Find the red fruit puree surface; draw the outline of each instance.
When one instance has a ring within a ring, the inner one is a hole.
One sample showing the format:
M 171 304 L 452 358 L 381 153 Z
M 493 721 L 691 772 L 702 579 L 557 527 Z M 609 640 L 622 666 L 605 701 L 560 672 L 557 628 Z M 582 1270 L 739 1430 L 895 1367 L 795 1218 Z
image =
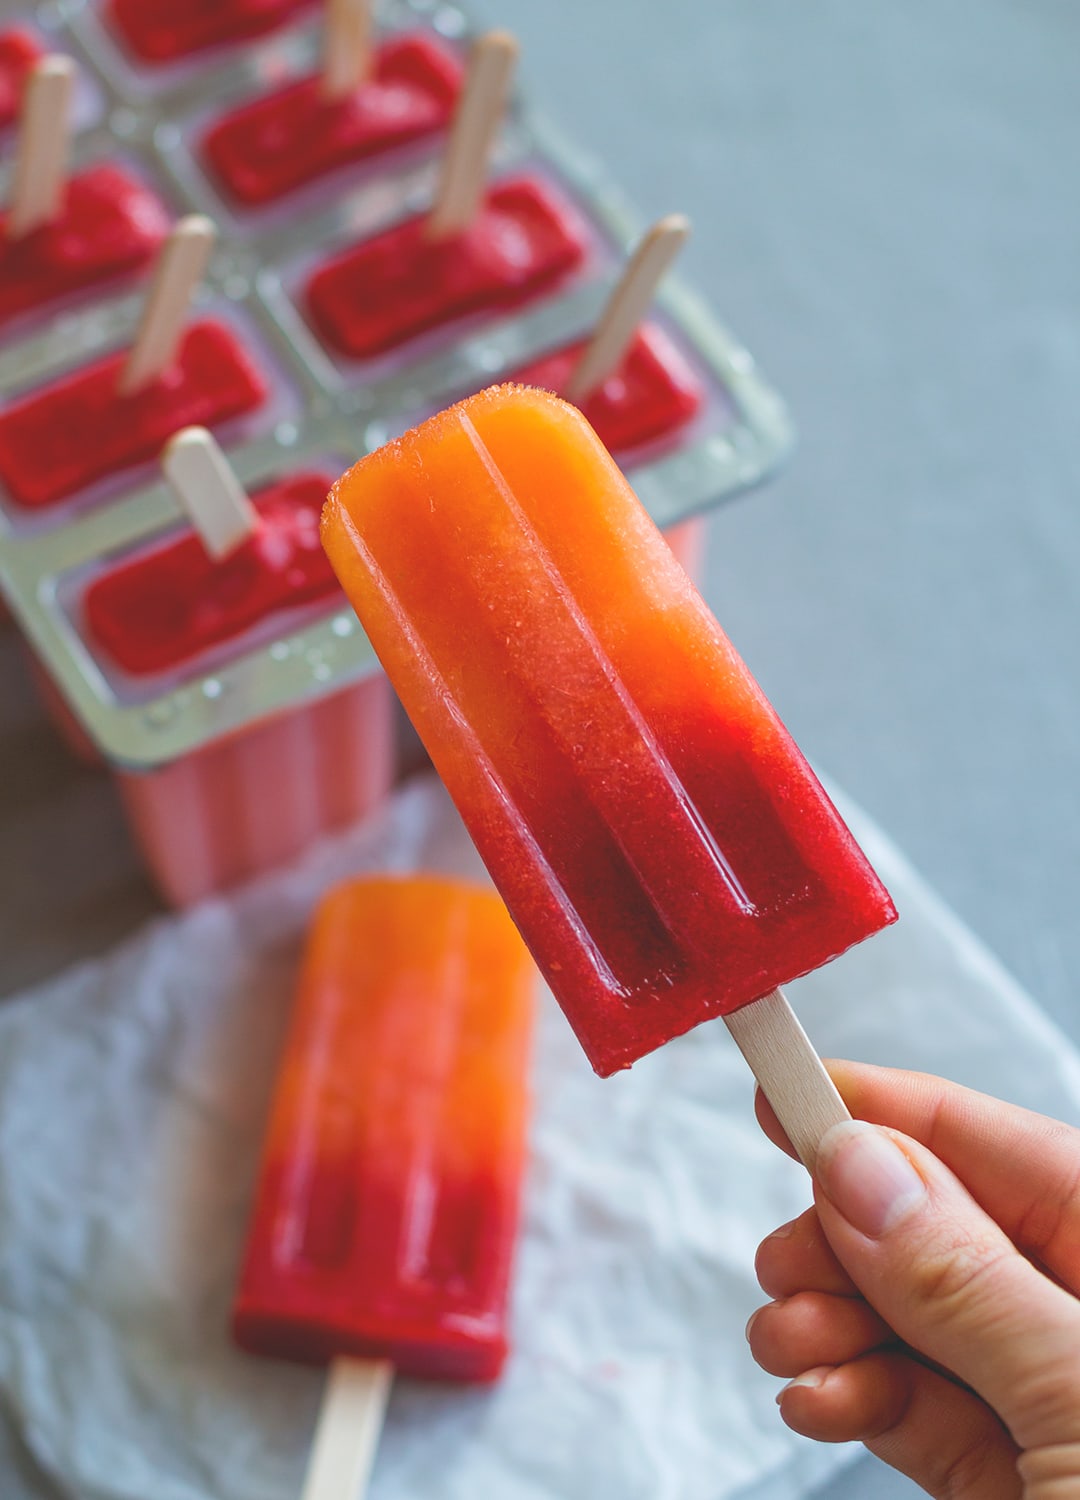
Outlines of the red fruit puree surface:
M 427 216 L 407 220 L 336 257 L 311 278 L 306 294 L 316 328 L 333 348 L 359 359 L 382 353 L 421 333 L 471 313 L 514 307 L 558 284 L 582 263 L 587 247 L 575 211 L 549 187 L 532 177 L 522 177 L 492 187 L 471 227 L 457 236 L 434 240 L 426 236 Z
M 605 446 L 613 454 L 673 435 L 695 416 L 701 406 L 704 394 L 700 382 L 662 330 L 647 324 L 641 328 L 617 369 L 578 406 Z M 561 394 L 586 347 L 584 341 L 551 354 L 516 372 L 513 380 Z
M 42 54 L 42 50 L 32 34 L 20 28 L 13 28 L 0 31 L 0 128 L 9 125 L 16 119 L 20 105 L 24 83 L 32 67 Z
M 170 230 L 170 215 L 154 193 L 114 165 L 98 165 L 70 178 L 59 217 L 12 242 L 6 235 L 6 215 L 0 215 L 0 323 L 70 292 L 141 268 L 152 258 Z
M 333 478 L 308 471 L 280 481 L 252 496 L 260 517 L 257 531 L 223 559 L 213 559 L 195 534 L 129 560 L 93 583 L 85 595 L 84 608 L 89 638 L 121 669 L 136 676 L 176 668 L 213 646 L 227 642 L 274 613 L 338 594 L 340 589 L 319 540 L 319 516 Z
M 311 77 L 258 99 L 221 118 L 206 135 L 202 148 L 213 172 L 232 197 L 249 206 L 271 201 L 342 165 L 376 155 L 440 131 L 448 125 L 461 84 L 462 67 L 452 50 L 421 34 L 394 38 L 377 50 L 372 77 L 343 99 L 332 101 L 323 97 L 320 77 Z
M 315 4 L 318 0 L 108 0 L 107 14 L 112 25 L 128 47 L 140 60 L 150 63 L 168 62 L 213 46 L 244 40 L 275 30 Z
M 262 377 L 230 328 L 209 319 L 191 326 L 184 335 L 175 360 L 164 374 L 134 395 L 120 398 L 116 389 L 128 352 L 114 354 L 34 392 L 0 412 L 0 478 L 15 503 L 27 509 L 47 508 L 111 473 L 157 457 L 166 439 L 188 425 L 214 426 L 260 406 L 268 393 Z

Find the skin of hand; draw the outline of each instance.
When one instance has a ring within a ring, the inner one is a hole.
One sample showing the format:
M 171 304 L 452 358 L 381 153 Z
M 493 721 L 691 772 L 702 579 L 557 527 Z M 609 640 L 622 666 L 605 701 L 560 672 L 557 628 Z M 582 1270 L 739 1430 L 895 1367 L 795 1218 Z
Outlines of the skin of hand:
M 758 1250 L 757 1275 L 771 1302 L 752 1316 L 746 1332 L 755 1359 L 766 1371 L 791 1380 L 777 1398 L 785 1423 L 801 1434 L 826 1442 L 857 1440 L 939 1500 L 1080 1500 L 1080 1130 L 933 1077 L 837 1061 L 827 1065 L 854 1119 L 825 1133 L 814 1168 L 814 1207 L 767 1238 Z M 795 1155 L 767 1101 L 758 1094 L 758 1119 L 775 1144 Z

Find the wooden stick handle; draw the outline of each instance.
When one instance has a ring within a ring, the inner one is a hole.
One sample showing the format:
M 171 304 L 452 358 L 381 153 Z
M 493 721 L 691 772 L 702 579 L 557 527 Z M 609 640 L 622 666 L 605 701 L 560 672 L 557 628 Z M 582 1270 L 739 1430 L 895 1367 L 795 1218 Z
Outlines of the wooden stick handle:
M 330 1367 L 302 1500 L 364 1500 L 393 1377 L 393 1366 L 386 1362 L 339 1359 Z
M 118 382 L 118 392 L 121 397 L 132 396 L 159 377 L 173 362 L 187 315 L 192 295 L 203 277 L 216 239 L 216 228 L 209 218 L 198 214 L 185 217 L 177 223 L 159 253 L 152 283 L 147 294 L 135 340 Z
M 690 233 L 690 221 L 682 214 L 672 214 L 658 220 L 639 243 L 611 295 L 589 343 L 568 380 L 564 393 L 571 402 L 582 402 L 617 369 L 654 297 L 658 285 Z
M 19 239 L 56 218 L 61 209 L 66 181 L 70 140 L 70 108 L 76 67 L 70 58 L 51 54 L 39 61 L 30 73 L 22 102 L 11 199 L 7 222 L 7 233 L 13 241 Z
M 358 89 L 368 74 L 372 59 L 372 0 L 326 0 L 322 84 L 323 97 L 330 101 L 340 101 Z
M 474 220 L 484 193 L 488 161 L 505 107 L 518 50 L 516 39 L 506 31 L 491 31 L 478 38 L 471 49 L 465 83 L 454 119 L 434 205 L 426 228 L 430 238 L 438 239 L 462 232 Z
M 251 535 L 258 527 L 258 514 L 212 434 L 203 427 L 189 427 L 175 434 L 165 446 L 161 458 L 163 472 L 200 536 L 207 551 L 214 558 L 224 558 Z
M 781 990 L 777 990 L 723 1018 L 805 1166 L 812 1172 L 820 1139 L 832 1125 L 852 1118 L 837 1090 Z

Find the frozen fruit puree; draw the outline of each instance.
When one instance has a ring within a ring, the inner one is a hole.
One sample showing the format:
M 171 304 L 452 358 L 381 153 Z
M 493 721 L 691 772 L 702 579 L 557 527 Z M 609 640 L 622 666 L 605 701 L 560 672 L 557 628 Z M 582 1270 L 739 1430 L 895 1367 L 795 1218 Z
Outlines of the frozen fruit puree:
M 696 415 L 703 401 L 702 384 L 664 332 L 655 325 L 643 324 L 617 368 L 578 405 L 605 446 L 615 454 L 674 435 Z M 514 380 L 559 394 L 564 390 L 586 346 L 584 341 L 551 354 L 516 372 Z
M 476 218 L 465 232 L 439 240 L 428 235 L 426 217 L 410 219 L 343 253 L 315 273 L 308 285 L 308 301 L 314 324 L 331 347 L 359 359 L 380 354 L 421 333 L 468 314 L 514 307 L 558 284 L 580 265 L 587 251 L 583 232 L 574 209 L 538 178 L 522 177 L 491 187 Z
M 0 128 L 9 125 L 17 118 L 25 82 L 32 68 L 42 55 L 42 50 L 33 34 L 21 28 L 0 29 Z
M 6 217 L 0 214 L 0 323 L 69 293 L 142 268 L 152 259 L 169 232 L 170 220 L 167 210 L 152 191 L 115 165 L 94 166 L 68 179 L 60 216 L 13 241 L 6 235 Z
M 244 1348 L 273 1356 L 321 1362 L 341 1356 L 390 1359 L 401 1372 L 427 1377 L 488 1380 L 498 1375 L 507 1351 L 507 1304 L 525 1152 L 528 1058 L 535 975 L 527 953 L 500 900 L 490 890 L 432 876 L 358 879 L 334 890 L 319 908 L 307 946 L 290 1029 L 278 1078 L 234 1317 L 235 1336 Z
M 107 13 L 112 24 L 130 50 L 142 61 L 152 63 L 168 62 L 213 46 L 245 40 L 275 30 L 315 4 L 318 0 L 108 0 Z
M 27 510 L 53 505 L 105 476 L 157 456 L 167 437 L 190 424 L 212 427 L 259 407 L 268 393 L 262 377 L 230 328 L 211 319 L 188 327 L 172 364 L 163 374 L 130 396 L 120 397 L 116 391 L 127 353 L 112 355 L 27 395 L 0 411 L 0 479 L 14 502 Z
M 501 386 L 471 398 L 362 460 L 334 487 L 324 515 L 323 540 L 358 615 L 526 941 L 598 1073 L 608 1074 L 711 1016 L 731 1012 L 830 959 L 895 919 L 889 897 L 783 726 L 580 411 L 543 391 Z
M 340 589 L 319 542 L 318 519 L 331 480 L 321 473 L 293 475 L 252 496 L 259 515 L 258 530 L 225 558 L 213 560 L 197 536 L 190 535 L 125 562 L 97 580 L 86 592 L 84 607 L 89 637 L 117 665 L 130 674 L 155 673 L 179 666 L 209 648 L 229 640 L 276 613 L 337 595 Z
M 337 167 L 371 157 L 438 132 L 448 125 L 461 84 L 462 68 L 453 51 L 424 34 L 395 37 L 377 50 L 372 77 L 340 101 L 325 98 L 320 77 L 310 77 L 245 105 L 219 120 L 205 136 L 203 149 L 212 170 L 231 196 L 245 205 L 258 205 L 277 198 Z

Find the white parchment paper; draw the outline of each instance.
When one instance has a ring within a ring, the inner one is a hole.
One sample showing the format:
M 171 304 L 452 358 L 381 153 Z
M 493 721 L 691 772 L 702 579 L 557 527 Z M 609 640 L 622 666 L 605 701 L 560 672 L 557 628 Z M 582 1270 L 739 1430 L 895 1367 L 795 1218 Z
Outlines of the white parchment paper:
M 425 780 L 408 787 L 372 824 L 316 851 L 304 865 L 233 898 L 154 923 L 105 959 L 83 965 L 0 1009 L 0 1468 L 2 1500 L 294 1500 L 322 1387 L 319 1372 L 240 1356 L 227 1342 L 227 1320 L 263 1127 L 305 922 L 315 899 L 334 880 L 363 869 L 424 867 L 478 874 L 475 857 L 440 787 Z M 758 1239 L 809 1201 L 804 1175 L 762 1139 L 751 1117 L 752 1083 L 722 1024 L 704 1026 L 609 1082 L 595 1079 L 553 1001 L 545 997 L 534 1071 L 536 1128 L 514 1309 L 516 1352 L 500 1385 L 488 1390 L 398 1382 L 371 1486 L 373 1500 L 597 1500 L 712 1500 L 765 1490 L 797 1497 L 852 1453 L 797 1441 L 780 1423 L 772 1398 L 778 1385 L 753 1366 L 742 1333 L 760 1297 L 751 1270 Z M 901 906 L 902 924 L 791 989 L 795 1006 L 822 1051 L 941 1072 L 1065 1118 L 1080 1120 L 1080 1059 L 866 820 L 846 807 L 851 825 Z

